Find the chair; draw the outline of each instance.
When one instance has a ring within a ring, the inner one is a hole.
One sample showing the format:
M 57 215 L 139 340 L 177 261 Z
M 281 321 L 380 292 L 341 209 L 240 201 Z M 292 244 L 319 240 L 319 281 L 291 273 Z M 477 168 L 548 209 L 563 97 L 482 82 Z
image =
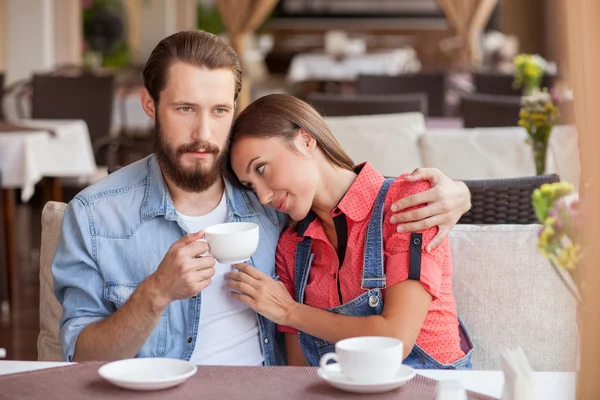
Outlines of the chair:
M 458 224 L 532 224 L 538 222 L 532 205 L 532 192 L 543 184 L 556 182 L 560 180 L 558 175 L 554 174 L 509 179 L 487 180 L 476 180 L 464 181 L 471 193 L 472 208 L 460 218 Z
M 494 72 L 483 72 L 479 71 L 473 73 L 473 81 L 476 89 L 476 93 L 497 95 L 510 96 L 521 96 L 521 90 L 512 88 L 514 78 L 513 75 Z M 547 75 L 543 76 L 541 86 L 549 88 L 552 87 L 553 76 Z
M 419 112 L 427 117 L 427 95 L 424 93 L 419 93 L 395 95 L 339 95 L 314 92 L 307 95 L 307 101 L 324 116 L 342 116 L 365 115 L 388 114 L 415 112 Z
M 56 202 L 48 202 L 45 206 L 42 212 L 42 228 L 40 258 L 40 271 L 39 275 L 40 285 L 40 331 L 37 342 L 38 356 L 38 361 L 62 361 L 61 343 L 59 339 L 59 324 L 62 313 L 62 308 L 54 294 L 54 282 L 51 269 L 54 253 L 61 234 L 62 221 L 66 207 L 66 203 Z
M 113 75 L 99 76 L 85 72 L 76 76 L 34 75 L 32 82 L 32 119 L 81 119 L 85 121 L 88 127 L 90 137 L 98 165 L 108 165 L 106 157 L 98 157 L 100 148 L 107 145 L 110 140 L 110 126 L 112 118 L 115 79 Z
M 444 116 L 445 102 L 445 73 L 419 73 L 417 74 L 409 74 L 394 76 L 372 75 L 359 75 L 357 82 L 357 93 L 361 95 L 401 94 L 416 93 L 426 93 L 428 102 L 428 114 L 435 117 Z
M 461 110 L 463 118 L 464 128 L 485 127 L 498 127 L 517 126 L 519 118 L 519 114 L 521 106 L 519 97 L 515 96 L 504 96 L 481 94 L 464 94 L 461 100 Z

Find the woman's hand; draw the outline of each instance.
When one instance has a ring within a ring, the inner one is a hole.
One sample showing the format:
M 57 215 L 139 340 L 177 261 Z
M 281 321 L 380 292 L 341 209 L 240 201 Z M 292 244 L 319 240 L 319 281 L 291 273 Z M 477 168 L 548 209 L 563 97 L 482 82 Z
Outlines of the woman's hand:
M 258 313 L 280 325 L 288 325 L 289 317 L 297 303 L 291 296 L 283 284 L 252 266 L 245 264 L 238 264 L 233 266 L 235 270 L 225 275 L 228 280 L 227 287 L 238 292 L 230 292 L 233 297 L 246 304 Z
M 442 242 L 464 213 L 468 211 L 471 207 L 470 191 L 463 182 L 452 180 L 436 168 L 418 168 L 404 179 L 411 182 L 425 179 L 431 183 L 431 189 L 402 199 L 392 205 L 391 211 L 399 213 L 392 215 L 392 223 L 398 223 L 403 224 L 398 226 L 399 232 L 409 232 L 422 231 L 437 225 L 439 229 L 437 234 L 428 245 L 425 251 L 429 252 Z M 426 203 L 425 207 L 403 212 L 400 211 Z

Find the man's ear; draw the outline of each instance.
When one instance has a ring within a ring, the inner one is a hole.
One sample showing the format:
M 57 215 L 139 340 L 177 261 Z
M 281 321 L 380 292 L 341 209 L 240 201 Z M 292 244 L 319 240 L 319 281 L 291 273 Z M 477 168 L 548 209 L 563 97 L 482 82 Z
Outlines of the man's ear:
M 156 110 L 155 103 L 150 94 L 146 88 L 143 88 L 141 93 L 140 96 L 142 107 L 145 112 L 151 119 L 155 120 L 156 116 Z

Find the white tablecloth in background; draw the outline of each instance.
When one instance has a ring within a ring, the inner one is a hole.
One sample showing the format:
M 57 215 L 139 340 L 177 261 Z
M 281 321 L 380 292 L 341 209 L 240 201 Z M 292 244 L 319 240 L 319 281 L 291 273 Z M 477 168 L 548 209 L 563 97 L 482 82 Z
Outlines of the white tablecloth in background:
M 450 380 L 459 381 L 461 386 L 471 391 L 498 398 L 502 395 L 504 379 L 502 371 L 461 371 L 439 370 L 418 370 L 417 372 L 422 375 L 439 381 L 444 380 Z M 575 374 L 562 372 L 539 372 L 535 374 L 538 385 L 538 400 L 575 400 Z M 37 370 L 42 369 L 70 365 L 70 363 L 46 362 L 6 361 L 0 361 L 0 375 Z
M 27 201 L 33 195 L 35 184 L 43 177 L 80 177 L 93 175 L 97 170 L 87 126 L 83 120 L 20 120 L 13 123 L 35 129 L 39 128 L 40 132 L 16 132 L 12 133 L 4 132 L 0 133 L 0 169 L 2 173 L 2 187 L 7 188 L 22 188 L 22 200 Z M 46 129 L 51 129 L 57 136 L 52 136 Z
M 359 74 L 394 75 L 405 73 L 414 73 L 419 72 L 421 65 L 413 49 L 401 49 L 393 51 L 378 53 L 370 53 L 359 55 L 352 55 L 339 60 L 328 54 L 300 53 L 293 58 L 289 68 L 287 77 L 289 81 L 296 82 L 320 80 L 325 81 L 348 81 L 355 80 Z

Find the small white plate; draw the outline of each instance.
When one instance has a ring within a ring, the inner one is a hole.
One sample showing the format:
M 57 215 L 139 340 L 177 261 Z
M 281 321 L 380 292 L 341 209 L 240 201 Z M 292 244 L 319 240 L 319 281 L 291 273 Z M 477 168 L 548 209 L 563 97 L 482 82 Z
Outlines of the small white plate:
M 177 359 L 161 358 L 135 358 L 112 362 L 101 367 L 98 371 L 99 375 L 113 384 L 123 388 L 142 391 L 159 390 L 177 386 L 192 376 L 197 372 L 197 367 L 189 362 Z
M 353 381 L 349 380 L 343 376 L 338 365 L 329 365 L 328 368 L 334 371 L 325 373 L 322 368 L 317 369 L 319 377 L 329 383 L 334 387 L 344 391 L 355 393 L 381 393 L 393 390 L 398 388 L 411 379 L 417 374 L 411 366 L 402 365 L 398 373 L 395 378 L 388 382 L 380 383 L 366 383 Z

